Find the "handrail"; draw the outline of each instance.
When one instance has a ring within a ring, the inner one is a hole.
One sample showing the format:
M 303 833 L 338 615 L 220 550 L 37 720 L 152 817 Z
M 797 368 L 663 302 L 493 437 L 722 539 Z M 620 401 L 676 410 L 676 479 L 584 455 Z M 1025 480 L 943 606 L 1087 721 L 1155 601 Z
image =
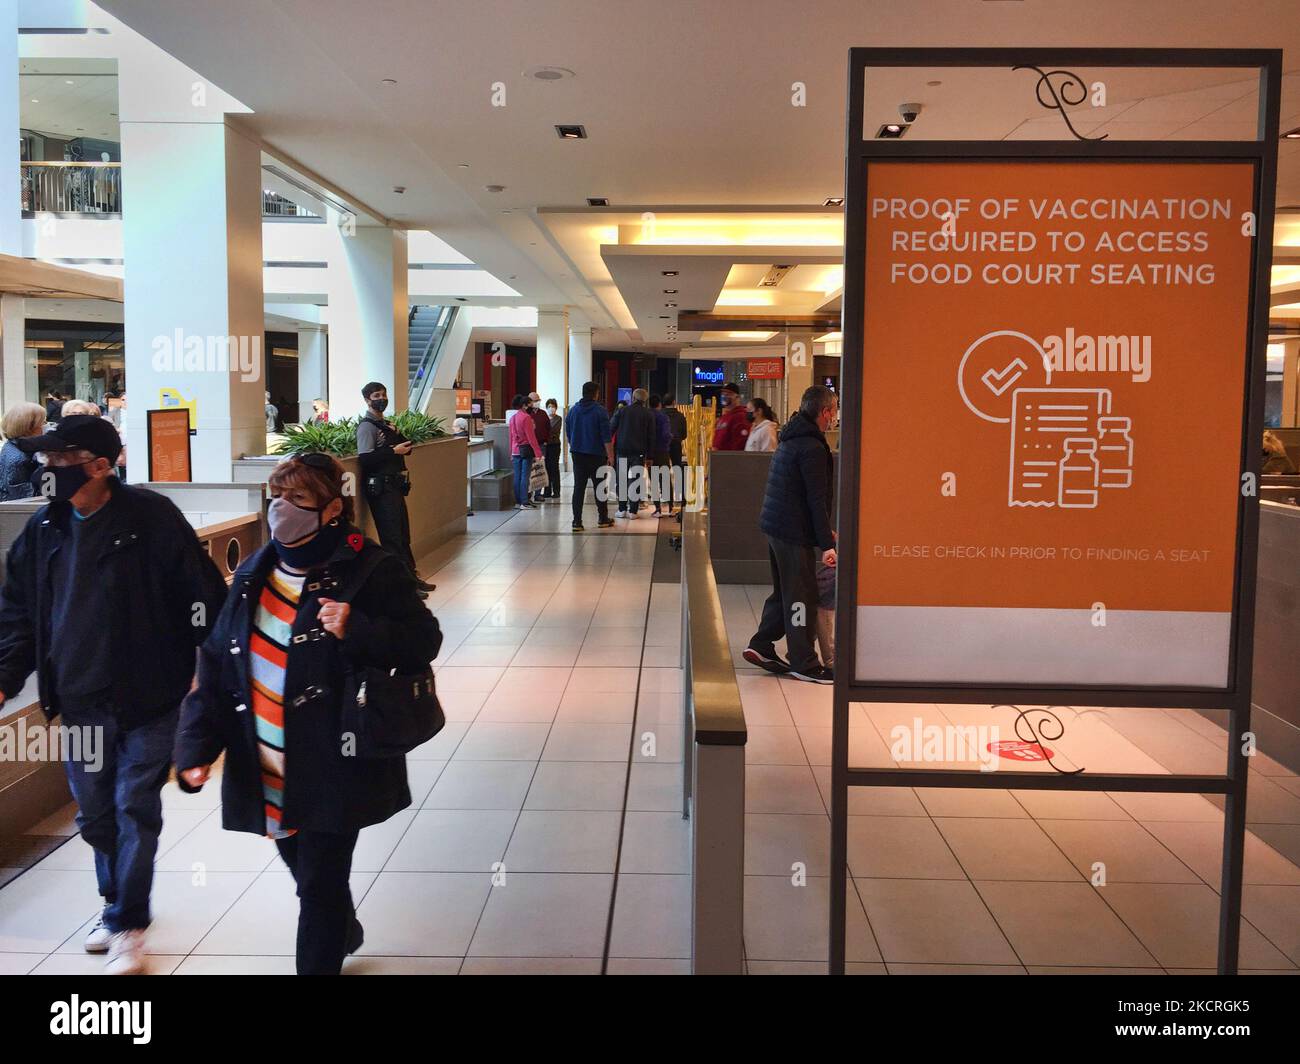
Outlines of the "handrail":
M 742 974 L 744 970 L 743 923 L 744 900 L 745 756 L 747 730 L 722 609 L 709 552 L 706 515 L 697 511 L 684 514 L 682 537 L 682 579 L 684 766 L 684 815 L 691 819 L 692 873 L 692 973 L 697 974 Z
M 121 162 L 66 161 L 48 160 L 44 161 L 24 161 L 20 163 L 21 185 L 21 209 L 25 214 L 48 213 L 98 215 L 120 215 L 122 210 Z
M 408 399 L 409 409 L 423 411 L 427 403 L 435 368 L 444 343 L 451 329 L 460 308 L 454 305 L 440 305 L 438 319 L 429 338 L 421 354 L 415 376 L 411 383 Z M 408 325 L 415 320 L 416 307 L 408 321 Z

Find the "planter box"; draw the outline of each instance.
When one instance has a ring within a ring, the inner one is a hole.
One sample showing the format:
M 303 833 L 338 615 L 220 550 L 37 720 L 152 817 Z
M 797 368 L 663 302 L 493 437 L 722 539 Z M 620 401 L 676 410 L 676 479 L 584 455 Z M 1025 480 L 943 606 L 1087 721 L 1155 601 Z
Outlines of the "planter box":
M 498 511 L 511 509 L 515 503 L 512 472 L 507 470 L 494 470 L 470 478 L 472 507 L 476 511 Z

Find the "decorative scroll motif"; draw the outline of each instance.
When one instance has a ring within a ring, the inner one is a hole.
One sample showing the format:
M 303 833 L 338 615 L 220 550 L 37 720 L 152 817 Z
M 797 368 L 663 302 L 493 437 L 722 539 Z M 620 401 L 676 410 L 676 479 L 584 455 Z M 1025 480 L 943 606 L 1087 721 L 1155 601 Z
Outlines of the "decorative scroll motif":
M 1059 111 L 1071 134 L 1078 140 L 1106 140 L 1107 133 L 1096 137 L 1088 137 L 1081 134 L 1075 129 L 1066 110 L 1066 106 L 1076 106 L 1084 102 L 1088 95 L 1088 87 L 1081 77 L 1067 70 L 1045 71 L 1031 63 L 1014 66 L 1013 71 L 1032 69 L 1040 76 L 1035 89 L 1038 103 L 1045 108 Z M 1052 77 L 1062 77 L 1059 87 L 1052 82 Z
M 1044 742 L 1060 740 L 1063 736 L 1065 729 L 1061 719 L 1053 710 L 1066 707 L 1032 707 L 1024 709 L 1011 706 L 1017 713 L 1015 728 L 1016 735 L 1021 741 L 1035 743 L 1046 753 L 1049 749 Z M 1072 770 L 1065 770 L 1056 765 L 1054 757 L 1050 755 L 1045 758 L 1053 769 L 1063 775 L 1078 775 L 1086 770 L 1082 767 Z

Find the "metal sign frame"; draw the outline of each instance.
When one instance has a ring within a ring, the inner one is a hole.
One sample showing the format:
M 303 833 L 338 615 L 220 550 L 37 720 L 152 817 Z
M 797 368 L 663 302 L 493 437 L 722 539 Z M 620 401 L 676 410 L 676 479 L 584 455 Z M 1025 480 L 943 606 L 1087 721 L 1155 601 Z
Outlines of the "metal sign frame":
M 1240 472 L 1259 478 L 1263 407 L 1282 64 L 1281 50 L 1034 48 L 854 48 L 849 51 L 846 156 L 845 270 L 840 398 L 842 405 L 836 624 L 838 649 L 833 697 L 830 919 L 829 965 L 831 974 L 844 974 L 846 921 L 848 790 L 851 785 L 1223 794 L 1225 806 L 1217 971 L 1237 973 L 1248 760 L 1239 737 L 1250 730 L 1252 658 L 1259 516 L 1258 495 L 1243 495 L 1239 501 L 1228 685 L 1224 689 L 1057 685 L 870 683 L 856 681 L 858 533 L 866 259 L 866 179 L 870 161 L 1036 160 L 1231 161 L 1254 163 L 1256 216 L 1247 335 Z M 918 141 L 864 138 L 865 74 L 871 67 L 1017 67 L 1244 68 L 1259 73 L 1259 113 L 1256 139 L 1233 141 L 1126 141 L 1067 139 L 1052 141 Z M 1024 772 L 852 767 L 848 760 L 850 703 L 888 702 L 1116 706 L 1227 710 L 1229 740 L 1225 775 Z

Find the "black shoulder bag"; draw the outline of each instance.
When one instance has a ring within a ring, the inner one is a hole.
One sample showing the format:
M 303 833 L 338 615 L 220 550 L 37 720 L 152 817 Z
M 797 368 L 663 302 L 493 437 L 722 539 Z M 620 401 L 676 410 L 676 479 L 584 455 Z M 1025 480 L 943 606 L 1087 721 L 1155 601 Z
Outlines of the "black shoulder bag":
M 395 670 L 346 663 L 341 708 L 341 731 L 354 735 L 356 756 L 366 760 L 401 757 L 435 736 L 445 726 L 445 717 L 437 698 L 433 671 L 429 665 L 414 673 L 399 673 Z M 350 603 L 385 556 L 379 549 L 360 561 L 352 586 L 334 597 L 337 601 Z

